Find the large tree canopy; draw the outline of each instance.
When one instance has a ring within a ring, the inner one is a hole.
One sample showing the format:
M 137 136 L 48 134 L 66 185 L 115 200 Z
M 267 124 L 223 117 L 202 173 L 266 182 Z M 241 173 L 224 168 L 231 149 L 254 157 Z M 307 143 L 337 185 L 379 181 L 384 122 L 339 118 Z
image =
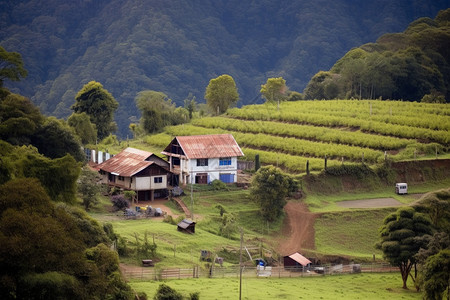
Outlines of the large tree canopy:
M 108 242 L 106 235 L 97 222 L 93 223 L 88 215 L 78 213 L 74 210 L 63 206 L 55 205 L 49 198 L 37 179 L 19 179 L 10 181 L 0 187 L 0 299 L 131 299 L 130 289 L 120 278 L 118 270 L 118 255 L 101 242 Z
M 166 126 L 179 124 L 187 121 L 189 112 L 183 108 L 177 108 L 168 97 L 165 93 L 149 90 L 139 92 L 135 99 L 136 105 L 141 112 L 142 116 L 140 121 L 141 125 L 145 132 L 150 133 L 161 130 Z
M 239 98 L 239 96 L 236 85 L 233 78 L 229 75 L 224 74 L 216 78 L 210 80 L 205 93 L 205 97 L 207 104 L 211 111 L 217 114 L 221 114 L 225 112 L 229 107 L 237 102 Z
M 278 102 L 283 100 L 286 99 L 287 95 L 287 90 L 286 81 L 281 77 L 277 78 L 268 78 L 266 84 L 261 85 L 260 93 L 261 93 L 268 103 L 269 102 Z
M 427 240 L 422 237 L 432 234 L 432 229 L 430 221 L 426 218 L 424 214 L 418 213 L 411 207 L 406 208 L 402 208 L 391 214 L 386 217 L 380 230 L 381 241 L 377 245 L 383 252 L 384 258 L 388 260 L 391 265 L 399 267 L 403 282 L 403 288 L 408 288 L 406 283 L 412 267 L 416 265 L 416 255 L 421 247 L 425 248 L 427 244 Z
M 450 18 L 450 9 L 440 12 L 434 20 L 427 18 L 422 18 L 412 22 L 403 33 L 387 34 L 382 36 L 374 43 L 366 44 L 351 50 L 335 63 L 329 72 L 318 72 L 309 82 L 304 92 L 306 99 L 316 99 L 355 98 L 374 99 L 378 98 L 389 99 L 400 99 L 412 101 L 419 101 L 426 95 L 434 94 L 439 96 L 433 98 L 450 101 L 450 57 L 448 51 L 450 44 L 449 22 Z
M 0 46 L 0 88 L 3 87 L 3 82 L 7 79 L 13 81 L 18 81 L 22 78 L 25 78 L 27 75 L 27 71 L 24 67 L 22 58 L 20 54 L 15 52 L 7 52 L 4 48 Z
M 92 123 L 96 125 L 98 133 L 98 138 L 102 139 L 106 137 L 117 129 L 117 127 L 114 121 L 114 112 L 118 107 L 118 103 L 114 98 L 99 82 L 92 81 L 83 86 L 83 87 L 77 94 L 75 98 L 76 102 L 71 108 L 76 113 L 81 113 L 85 112 L 89 116 Z
M 255 174 L 252 179 L 251 190 L 250 189 L 251 198 L 259 205 L 263 218 L 268 221 L 273 221 L 281 215 L 284 206 L 286 202 L 286 198 L 293 189 L 294 191 L 296 184 L 291 177 L 281 172 L 281 170 L 272 166 L 266 166 L 260 168 Z

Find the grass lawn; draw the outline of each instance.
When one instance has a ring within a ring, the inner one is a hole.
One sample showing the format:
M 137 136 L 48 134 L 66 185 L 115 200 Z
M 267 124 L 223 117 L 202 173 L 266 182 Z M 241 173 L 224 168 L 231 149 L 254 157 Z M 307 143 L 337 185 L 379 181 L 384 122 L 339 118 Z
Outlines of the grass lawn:
M 350 210 L 349 208 L 341 207 L 336 204 L 336 202 L 351 200 L 359 200 L 381 198 L 393 198 L 406 205 L 410 204 L 419 199 L 411 194 L 419 194 L 450 187 L 450 178 L 436 182 L 429 182 L 421 184 L 408 185 L 408 195 L 399 195 L 395 193 L 395 187 L 389 188 L 384 187 L 374 191 L 369 192 L 365 191 L 357 192 L 359 191 L 353 191 L 350 193 L 339 193 L 330 195 L 318 194 L 308 194 L 305 200 L 311 212 L 319 212 L 342 211 Z
M 365 299 L 421 299 L 422 294 L 416 292 L 412 287 L 412 283 L 408 281 L 410 290 L 403 290 L 400 273 L 391 273 L 369 274 L 362 274 L 342 275 L 319 277 L 287 278 L 242 278 L 242 299 Z M 159 285 L 165 283 L 185 296 L 195 292 L 200 292 L 200 299 L 239 299 L 239 278 L 235 278 L 219 278 L 209 279 L 203 278 L 195 279 L 173 280 L 163 282 L 153 281 L 131 281 L 130 284 L 135 291 L 147 293 L 148 299 L 152 299 Z
M 136 241 L 135 234 L 137 234 L 141 244 L 146 232 L 148 240 L 151 244 L 154 238 L 157 249 L 157 267 L 178 267 L 187 266 L 192 267 L 192 264 L 198 264 L 201 250 L 207 250 L 215 252 L 222 250 L 222 248 L 227 246 L 239 249 L 239 240 L 232 240 L 210 233 L 197 227 L 194 235 L 179 232 L 176 225 L 165 223 L 160 220 L 144 219 L 136 220 L 113 220 L 109 222 L 113 224 L 115 232 L 128 240 L 132 245 Z M 124 260 L 128 263 L 133 263 L 140 264 L 140 258 L 135 258 L 134 261 L 130 261 Z
M 379 235 L 378 230 L 384 219 L 389 213 L 393 212 L 398 208 L 384 208 L 382 209 L 372 209 L 325 213 L 315 220 L 315 238 L 316 252 L 321 253 L 327 253 L 344 256 L 349 256 L 366 260 L 371 260 L 374 253 L 378 259 L 382 259 L 382 252 L 374 248 L 374 244 L 379 240 Z

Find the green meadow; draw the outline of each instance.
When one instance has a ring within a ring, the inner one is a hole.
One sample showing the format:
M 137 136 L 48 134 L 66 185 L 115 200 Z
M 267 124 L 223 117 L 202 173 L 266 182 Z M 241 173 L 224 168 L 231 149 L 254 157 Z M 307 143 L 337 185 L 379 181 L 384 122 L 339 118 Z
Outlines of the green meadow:
M 384 299 L 421 299 L 421 293 L 416 292 L 412 289 L 406 290 L 401 289 L 401 279 L 399 275 L 394 273 L 372 274 L 366 274 L 289 278 L 243 278 L 241 291 L 242 299 L 325 299 L 371 299 L 375 300 Z M 200 278 L 196 279 L 172 280 L 163 282 L 155 281 L 131 281 L 130 284 L 134 290 L 145 292 L 150 300 L 153 297 L 159 285 L 163 283 L 173 288 L 185 296 L 195 292 L 200 292 L 200 299 L 216 300 L 229 299 L 239 299 L 239 278 L 216 278 L 212 279 Z

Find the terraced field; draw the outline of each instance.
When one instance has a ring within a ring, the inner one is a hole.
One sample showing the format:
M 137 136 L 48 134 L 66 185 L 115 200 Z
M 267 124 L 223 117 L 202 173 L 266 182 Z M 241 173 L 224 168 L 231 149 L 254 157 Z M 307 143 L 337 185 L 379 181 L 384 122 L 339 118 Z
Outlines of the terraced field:
M 145 141 L 153 146 L 162 147 L 166 146 L 173 136 L 224 133 L 231 133 L 242 148 L 248 160 L 254 160 L 255 155 L 259 154 L 262 163 L 276 165 L 292 173 L 305 173 L 307 162 L 311 171 L 321 171 L 324 167 L 326 157 L 327 167 L 344 163 L 364 163 L 373 165 L 382 162 L 387 158 L 394 160 L 401 160 L 444 155 L 449 150 L 450 136 L 450 107 L 446 104 L 439 104 L 370 100 L 329 100 L 327 101 L 309 101 L 283 102 L 278 110 L 274 104 L 252 105 L 228 110 L 226 114 L 219 117 L 207 117 L 193 120 L 190 124 L 167 127 L 163 133 L 146 137 Z

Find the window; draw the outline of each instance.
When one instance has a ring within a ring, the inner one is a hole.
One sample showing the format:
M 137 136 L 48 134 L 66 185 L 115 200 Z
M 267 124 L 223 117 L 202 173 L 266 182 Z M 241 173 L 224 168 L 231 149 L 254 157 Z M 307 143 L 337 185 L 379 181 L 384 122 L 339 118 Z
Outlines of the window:
M 208 159 L 197 159 L 197 166 L 208 166 Z
M 228 157 L 224 158 L 220 158 L 219 161 L 219 165 L 222 166 L 230 166 L 231 164 L 231 157 Z
M 124 181 L 124 177 L 122 176 L 118 176 L 118 180 L 120 181 Z
M 162 177 L 154 177 L 154 183 L 162 183 Z

